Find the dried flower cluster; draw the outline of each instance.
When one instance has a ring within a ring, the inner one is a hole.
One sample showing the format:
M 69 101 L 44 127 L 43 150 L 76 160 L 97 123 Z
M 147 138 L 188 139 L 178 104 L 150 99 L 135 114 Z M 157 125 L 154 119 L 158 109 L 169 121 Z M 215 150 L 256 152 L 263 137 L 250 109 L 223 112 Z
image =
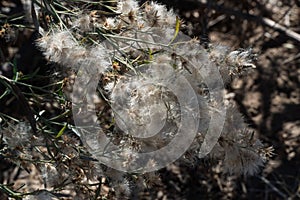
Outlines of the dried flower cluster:
M 179 161 L 192 162 L 196 158 L 203 157 L 201 147 L 207 134 L 207 129 L 219 129 L 220 123 L 223 129 L 219 138 L 208 156 L 222 161 L 224 173 L 254 175 L 264 163 L 272 150 L 264 147 L 262 143 L 255 138 L 254 131 L 247 127 L 233 100 L 225 98 L 226 92 L 223 87 L 219 86 L 220 81 L 226 85 L 230 84 L 233 78 L 246 72 L 255 67 L 251 50 L 240 50 L 232 51 L 224 46 L 212 45 L 207 49 L 203 48 L 195 38 L 191 40 L 179 31 L 179 26 L 181 22 L 172 11 L 167 10 L 165 6 L 152 2 L 140 5 L 134 0 L 121 0 L 117 3 L 112 17 L 102 15 L 100 10 L 85 10 L 73 17 L 68 17 L 68 23 L 58 26 L 52 25 L 49 30 L 41 32 L 42 36 L 37 43 L 47 59 L 52 62 L 72 70 L 79 75 L 84 70 L 92 75 L 91 78 L 101 78 L 97 88 L 103 96 L 98 98 L 102 106 L 95 107 L 98 119 L 102 124 L 104 133 L 109 137 L 114 144 L 122 147 L 122 153 L 111 151 L 106 155 L 123 159 L 122 165 L 126 166 L 133 162 L 139 162 L 139 152 L 159 149 L 170 143 L 174 138 L 179 130 L 190 131 L 196 130 L 196 136 L 189 148 Z M 69 136 L 72 134 L 65 134 L 59 139 L 46 134 L 34 135 L 22 124 L 18 124 L 18 131 L 8 128 L 2 131 L 8 148 L 14 151 L 23 152 L 18 147 L 23 147 L 32 158 L 26 158 L 21 160 L 31 159 L 40 172 L 45 188 L 62 188 L 67 185 L 71 184 L 78 198 L 91 195 L 90 191 L 82 185 L 94 183 L 97 177 L 104 177 L 111 180 L 115 196 L 130 196 L 130 182 L 127 175 L 102 165 L 96 161 L 103 152 L 97 152 L 98 144 L 102 138 L 97 136 L 98 132 L 79 133 L 76 126 L 69 125 L 68 128 L 77 134 L 76 138 Z M 226 110 L 226 117 L 224 123 L 216 121 L 211 116 L 216 113 L 221 112 L 222 108 Z M 155 183 L 155 174 L 145 174 L 144 184 L 150 186 Z M 182 125 L 182 120 L 186 115 L 195 117 L 193 121 Z M 148 160 L 143 167 L 158 165 L 155 160 Z M 72 88 L 84 94 L 86 85 L 81 88 Z M 199 103 L 197 111 L 193 109 L 195 99 Z M 150 136 L 154 136 L 149 139 L 136 139 Z M 134 182 L 138 183 L 142 179 L 136 178 Z M 191 93 L 186 85 L 192 86 Z M 45 148 L 44 143 L 51 144 Z M 104 110 L 104 106 L 112 108 Z M 197 125 L 192 127 L 196 121 Z

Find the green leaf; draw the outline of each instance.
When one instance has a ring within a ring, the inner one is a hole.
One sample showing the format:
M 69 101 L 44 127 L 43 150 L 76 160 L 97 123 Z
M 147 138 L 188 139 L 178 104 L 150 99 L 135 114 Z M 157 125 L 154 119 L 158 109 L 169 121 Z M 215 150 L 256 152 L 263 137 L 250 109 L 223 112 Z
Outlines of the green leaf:
M 172 43 L 176 38 L 177 37 L 180 30 L 181 22 L 179 18 L 179 17 L 176 16 L 176 20 L 175 31 L 174 35 L 172 39 L 168 45 L 171 45 Z
M 67 122 L 63 127 L 58 133 L 56 136 L 56 138 L 58 138 L 62 136 L 67 126 Z

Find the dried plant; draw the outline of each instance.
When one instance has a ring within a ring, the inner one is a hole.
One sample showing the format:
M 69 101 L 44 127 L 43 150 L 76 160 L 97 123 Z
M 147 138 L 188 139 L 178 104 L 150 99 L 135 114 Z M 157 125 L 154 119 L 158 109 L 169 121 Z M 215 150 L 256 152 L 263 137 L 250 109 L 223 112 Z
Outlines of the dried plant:
M 56 82 L 58 94 L 52 93 L 64 111 L 59 116 L 45 119 L 41 110 L 35 114 L 37 132 L 33 131 L 31 125 L 17 120 L 13 123 L 4 116 L 7 126 L 1 129 L 5 146 L 0 152 L 7 159 L 25 169 L 36 168 L 41 176 L 36 177 L 44 187 L 36 189 L 27 188 L 20 192 L 10 192 L 9 185 L 1 185 L 0 189 L 15 198 L 55 199 L 61 197 L 82 199 L 113 198 L 125 198 L 130 196 L 132 185 L 151 187 L 159 177 L 154 173 L 137 174 L 164 167 L 158 162 L 167 158 L 143 158 L 141 152 L 155 151 L 171 143 L 179 131 L 185 133 L 196 132 L 191 141 L 177 162 L 193 163 L 195 159 L 206 157 L 222 161 L 224 173 L 242 175 L 254 175 L 272 154 L 273 149 L 265 146 L 255 136 L 255 131 L 248 127 L 233 100 L 226 98 L 226 88 L 236 76 L 241 76 L 255 68 L 253 61 L 255 57 L 251 49 L 232 50 L 228 47 L 212 44 L 206 49 L 202 47 L 197 39 L 191 39 L 180 32 L 180 26 L 184 23 L 178 19 L 172 10 L 167 10 L 165 6 L 152 2 L 141 5 L 135 0 L 105 1 L 92 1 L 88 2 L 81 0 L 65 1 L 33 1 L 33 8 L 31 16 L 47 17 L 48 21 L 32 19 L 41 36 L 36 42 L 46 58 L 60 74 L 52 80 L 69 73 L 65 80 Z M 82 128 L 72 121 L 71 113 L 82 121 L 82 126 L 94 121 L 101 124 L 101 131 L 94 127 Z M 212 149 L 206 142 L 211 131 L 223 129 L 218 138 L 210 138 L 215 141 Z M 103 137 L 109 138 L 109 142 L 121 148 L 117 149 L 104 149 Z M 72 88 L 74 77 L 85 75 L 90 75 L 89 79 L 74 80 L 83 84 L 77 84 Z M 90 96 L 89 81 L 96 81 L 96 90 Z M 111 166 L 106 166 L 100 161 L 107 159 L 111 162 Z M 129 169 L 130 173 L 121 172 L 113 168 Z M 224 120 L 212 116 L 224 114 Z M 105 192 L 105 185 L 110 185 L 110 192 Z M 68 119 L 68 121 L 57 121 L 57 119 Z M 194 102 L 198 102 L 196 111 Z M 187 115 L 189 120 L 183 121 Z M 150 133 L 152 139 L 147 139 Z M 220 87 L 219 82 L 225 83 Z M 92 101 L 94 106 L 89 107 Z

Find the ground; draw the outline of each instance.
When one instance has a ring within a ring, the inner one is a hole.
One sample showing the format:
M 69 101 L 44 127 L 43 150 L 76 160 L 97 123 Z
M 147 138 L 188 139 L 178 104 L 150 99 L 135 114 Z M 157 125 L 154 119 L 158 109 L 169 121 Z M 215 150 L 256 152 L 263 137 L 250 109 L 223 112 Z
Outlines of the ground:
M 300 66 L 300 6 L 298 1 L 275 1 L 271 0 L 255 1 L 208 1 L 168 1 L 160 0 L 176 11 L 185 23 L 184 32 L 192 37 L 198 37 L 204 46 L 210 43 L 215 43 L 229 46 L 233 49 L 242 48 L 252 48 L 257 55 L 256 69 L 248 75 L 234 80 L 228 91 L 233 93 L 236 101 L 248 124 L 256 130 L 260 139 L 267 144 L 273 146 L 275 155 L 267 162 L 265 167 L 257 176 L 247 177 L 226 176 L 220 170 L 220 166 L 216 163 L 213 168 L 209 167 L 211 163 L 207 160 L 197 162 L 192 166 L 172 165 L 159 171 L 161 180 L 149 190 L 135 191 L 134 198 L 143 199 L 258 199 L 300 199 Z M 1 58 L 2 71 L 5 75 L 10 76 L 9 66 L 3 66 L 4 62 L 12 59 L 16 54 L 21 56 L 17 61 L 22 64 L 22 70 L 24 74 L 34 71 L 34 67 L 43 61 L 27 58 L 40 53 L 32 44 L 31 32 L 22 31 L 23 36 L 18 36 L 14 43 L 8 43 L 1 39 L 1 51 L 5 54 Z M 24 179 L 18 172 L 18 167 L 10 164 L 0 157 L 0 182 L 11 180 L 11 181 Z M 7 99 L 0 106 L 3 112 L 14 112 L 20 108 Z M 8 199 L 0 190 L 0 200 Z M 3 7 L 6 2 L 19 2 L 17 1 L 1 1 Z M 272 20 L 275 24 L 270 24 L 268 20 Z M 31 173 L 30 178 L 34 177 Z

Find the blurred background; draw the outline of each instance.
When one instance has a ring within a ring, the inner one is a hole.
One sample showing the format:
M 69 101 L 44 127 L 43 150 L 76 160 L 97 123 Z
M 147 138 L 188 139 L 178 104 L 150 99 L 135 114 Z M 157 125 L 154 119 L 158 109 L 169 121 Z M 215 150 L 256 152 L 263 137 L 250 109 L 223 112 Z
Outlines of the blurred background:
M 247 177 L 225 176 L 221 171 L 217 163 L 211 167 L 210 161 L 196 161 L 193 166 L 180 166 L 176 165 L 160 170 L 161 180 L 149 190 L 140 191 L 132 198 L 143 199 L 265 199 L 300 199 L 300 1 L 294 0 L 214 0 L 210 1 L 202 0 L 160 0 L 159 2 L 174 10 L 180 18 L 184 20 L 183 32 L 189 36 L 199 38 L 202 45 L 206 46 L 210 43 L 226 45 L 233 49 L 244 48 L 252 48 L 258 56 L 256 63 L 257 68 L 245 78 L 237 78 L 227 90 L 235 94 L 235 99 L 249 126 L 257 130 L 260 139 L 266 143 L 273 146 L 276 153 L 257 176 Z M 0 74 L 12 79 L 15 65 L 24 75 L 35 73 L 42 76 L 47 76 L 51 70 L 34 43 L 38 36 L 34 29 L 25 28 L 30 22 L 24 17 L 26 5 L 30 7 L 30 1 L 24 0 L 0 0 Z M 0 183 L 16 181 L 20 179 L 34 178 L 34 174 L 27 177 L 19 177 L 21 169 L 16 165 L 10 163 L 0 155 Z M 0 111 L 18 118 L 27 117 L 26 108 L 15 99 L 8 96 L 0 99 Z M 32 84 L 47 84 L 47 79 L 29 80 Z M 0 191 L 0 200 L 8 198 Z M 4 86 L 0 85 L 1 95 L 4 91 Z M 14 20 L 8 23 L 7 16 Z M 52 106 L 48 109 L 59 109 Z M 13 26 L 12 22 L 21 26 Z

